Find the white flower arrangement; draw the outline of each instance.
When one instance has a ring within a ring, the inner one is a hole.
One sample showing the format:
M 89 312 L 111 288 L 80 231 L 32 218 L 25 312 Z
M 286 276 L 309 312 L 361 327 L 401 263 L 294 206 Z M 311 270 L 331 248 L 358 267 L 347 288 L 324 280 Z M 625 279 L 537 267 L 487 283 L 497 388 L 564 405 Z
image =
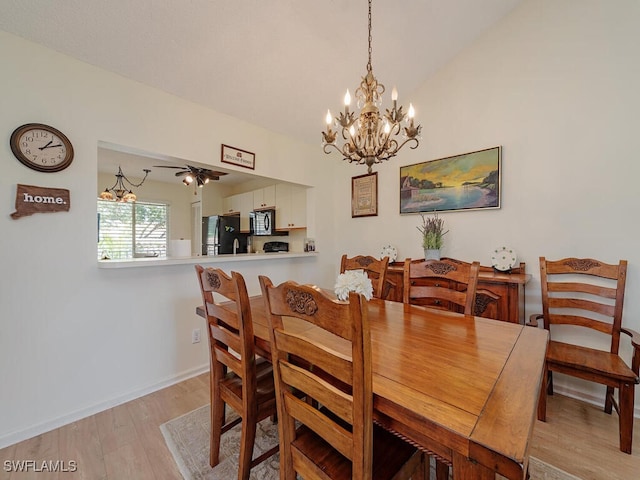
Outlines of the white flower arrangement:
M 349 270 L 344 273 L 338 275 L 334 289 L 335 293 L 339 300 L 348 300 L 349 292 L 352 291 L 364 295 L 367 300 L 370 300 L 373 296 L 373 287 L 371 281 L 363 270 Z

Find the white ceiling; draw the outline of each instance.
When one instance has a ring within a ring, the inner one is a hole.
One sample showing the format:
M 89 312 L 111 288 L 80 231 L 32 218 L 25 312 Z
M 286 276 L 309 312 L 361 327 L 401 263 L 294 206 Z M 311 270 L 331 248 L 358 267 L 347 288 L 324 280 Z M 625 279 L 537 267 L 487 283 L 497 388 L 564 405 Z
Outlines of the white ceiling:
M 319 146 L 327 107 L 337 114 L 347 87 L 353 92 L 366 72 L 367 54 L 367 2 L 363 0 L 77 0 L 0 0 L 0 28 L 91 64 L 227 114 Z M 407 106 L 410 94 L 434 72 L 524 0 L 374 0 L 372 10 L 372 63 L 374 75 L 390 90 L 395 84 L 399 92 L 399 103 Z M 415 105 L 417 119 L 428 114 L 428 106 Z

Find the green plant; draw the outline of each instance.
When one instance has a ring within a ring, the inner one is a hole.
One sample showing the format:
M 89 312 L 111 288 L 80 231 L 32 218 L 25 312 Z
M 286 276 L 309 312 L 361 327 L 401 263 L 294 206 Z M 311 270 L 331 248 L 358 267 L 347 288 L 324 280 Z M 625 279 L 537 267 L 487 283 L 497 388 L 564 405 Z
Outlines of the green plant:
M 423 249 L 441 249 L 443 244 L 443 236 L 449 232 L 444 230 L 444 220 L 438 217 L 436 212 L 434 212 L 433 216 L 426 216 L 421 213 L 422 222 L 422 226 L 415 227 L 421 232 L 423 241 Z

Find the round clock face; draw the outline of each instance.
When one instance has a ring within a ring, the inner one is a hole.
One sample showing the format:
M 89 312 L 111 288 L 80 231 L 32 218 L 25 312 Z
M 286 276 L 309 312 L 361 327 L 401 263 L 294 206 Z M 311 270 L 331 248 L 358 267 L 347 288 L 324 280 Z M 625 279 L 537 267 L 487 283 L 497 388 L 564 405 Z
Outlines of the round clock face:
M 19 161 L 28 167 L 41 172 L 56 172 L 65 169 L 71 164 L 74 154 L 72 145 L 68 138 L 60 131 L 47 125 L 34 123 L 22 125 L 13 132 L 10 139 L 11 150 Z

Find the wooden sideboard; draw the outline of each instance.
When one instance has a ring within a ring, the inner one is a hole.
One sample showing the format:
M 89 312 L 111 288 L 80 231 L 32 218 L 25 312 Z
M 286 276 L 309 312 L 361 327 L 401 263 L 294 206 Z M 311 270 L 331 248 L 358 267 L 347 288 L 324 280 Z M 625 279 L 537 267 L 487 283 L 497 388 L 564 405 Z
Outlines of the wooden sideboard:
M 525 263 L 521 262 L 517 268 L 512 269 L 510 273 L 497 272 L 491 267 L 481 266 L 480 270 L 475 303 L 475 315 L 488 318 L 523 324 L 525 323 L 525 286 L 531 278 L 530 274 L 525 273 Z M 404 262 L 394 262 L 389 264 L 387 275 L 387 284 L 384 295 L 384 299 L 402 302 L 403 298 L 403 270 Z

